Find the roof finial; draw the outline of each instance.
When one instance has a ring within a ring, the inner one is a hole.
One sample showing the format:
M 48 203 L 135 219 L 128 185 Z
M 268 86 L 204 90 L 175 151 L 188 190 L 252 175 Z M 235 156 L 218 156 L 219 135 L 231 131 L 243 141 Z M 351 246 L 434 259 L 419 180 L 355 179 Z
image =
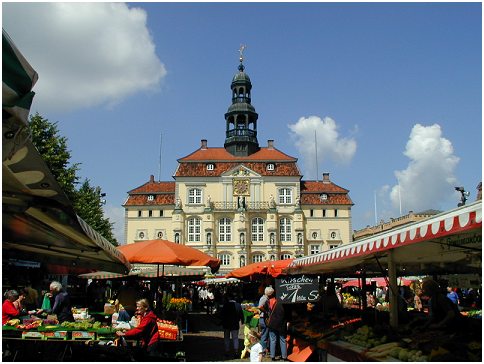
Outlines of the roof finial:
M 239 49 L 240 57 L 239 59 L 242 64 L 243 61 L 243 52 L 247 46 L 242 44 L 241 44 Z

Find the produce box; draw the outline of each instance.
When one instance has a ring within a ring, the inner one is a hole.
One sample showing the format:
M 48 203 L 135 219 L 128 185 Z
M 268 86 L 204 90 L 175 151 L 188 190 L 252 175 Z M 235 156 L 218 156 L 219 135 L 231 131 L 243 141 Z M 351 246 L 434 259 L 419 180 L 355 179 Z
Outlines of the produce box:
M 177 338 L 178 332 L 166 330 L 158 330 L 160 339 L 169 340 L 176 340 Z
M 68 331 L 48 331 L 43 333 L 44 334 L 44 338 L 48 340 L 49 339 L 67 340 L 68 337 L 67 332 Z
M 22 334 L 22 339 L 44 339 L 44 333 L 35 331 L 23 331 Z
M 96 333 L 94 332 L 82 331 L 72 331 L 72 339 L 75 340 L 80 340 L 78 339 L 85 340 L 94 340 L 96 336 Z

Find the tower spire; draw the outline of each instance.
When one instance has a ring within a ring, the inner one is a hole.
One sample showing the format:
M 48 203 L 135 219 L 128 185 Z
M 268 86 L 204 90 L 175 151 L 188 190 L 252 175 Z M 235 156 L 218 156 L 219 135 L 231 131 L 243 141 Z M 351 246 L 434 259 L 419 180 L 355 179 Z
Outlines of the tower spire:
M 239 51 L 239 61 L 238 72 L 233 78 L 231 83 L 232 97 L 232 103 L 225 114 L 226 126 L 226 137 L 224 145 L 225 149 L 234 156 L 248 156 L 260 150 L 257 138 L 257 123 L 258 115 L 255 111 L 255 109 L 251 104 L 251 91 L 252 85 L 249 76 L 244 72 L 245 68 L 243 64 L 244 56 L 244 51 L 248 46 L 241 44 Z

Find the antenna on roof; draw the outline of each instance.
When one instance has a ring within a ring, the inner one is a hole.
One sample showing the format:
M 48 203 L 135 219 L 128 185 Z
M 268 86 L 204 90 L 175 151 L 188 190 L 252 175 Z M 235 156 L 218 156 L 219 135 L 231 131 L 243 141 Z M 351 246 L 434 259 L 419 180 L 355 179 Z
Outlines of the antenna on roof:
M 160 183 L 161 179 L 161 175 L 162 157 L 162 132 L 160 132 L 160 142 L 159 159 L 159 169 L 158 180 Z

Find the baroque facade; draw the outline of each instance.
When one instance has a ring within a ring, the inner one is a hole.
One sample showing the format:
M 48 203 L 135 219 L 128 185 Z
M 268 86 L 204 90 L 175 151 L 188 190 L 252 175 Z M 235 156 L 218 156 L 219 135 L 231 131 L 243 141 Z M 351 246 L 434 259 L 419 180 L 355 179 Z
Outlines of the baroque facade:
M 201 140 L 200 148 L 180 159 L 172 182 L 155 181 L 152 175 L 148 182 L 128 192 L 128 197 L 123 206 L 125 210 L 125 244 L 151 239 L 164 239 L 187 245 L 222 259 L 221 274 L 253 262 L 291 258 L 318 253 L 352 241 L 351 212 L 352 203 L 347 190 L 333 183 L 326 172 L 320 181 L 304 181 L 297 165 L 297 159 L 286 154 L 276 148 L 273 140 L 268 140 L 266 147 L 260 147 L 257 138 L 258 115 L 251 103 L 251 81 L 244 69 L 243 60 L 241 55 L 238 71 L 231 81 L 232 103 L 225 114 L 226 137 L 224 147 L 209 147 L 206 139 Z

